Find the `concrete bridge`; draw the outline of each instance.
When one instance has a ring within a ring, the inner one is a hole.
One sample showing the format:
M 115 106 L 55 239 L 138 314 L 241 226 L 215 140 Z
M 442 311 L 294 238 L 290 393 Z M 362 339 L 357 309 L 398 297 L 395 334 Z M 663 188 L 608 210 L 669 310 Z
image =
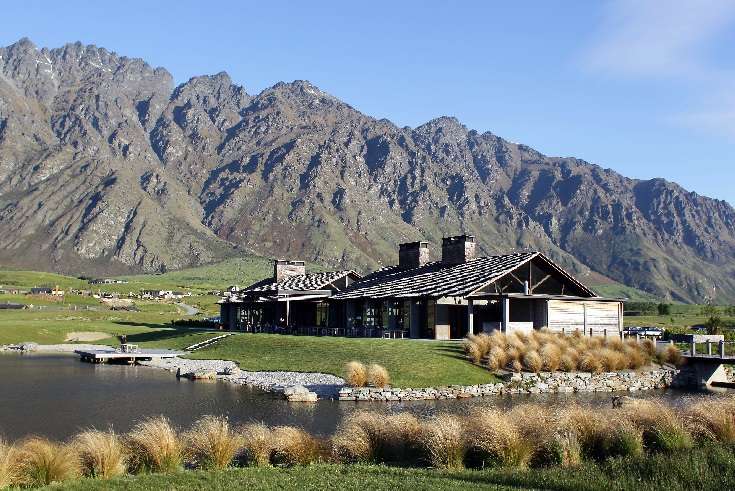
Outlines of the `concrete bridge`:
M 721 341 L 716 342 L 708 341 L 699 342 L 691 340 L 686 348 L 681 351 L 687 362 L 686 366 L 682 369 L 686 374 L 695 378 L 696 385 L 735 388 L 735 383 L 728 380 L 725 365 L 735 365 L 735 342 Z

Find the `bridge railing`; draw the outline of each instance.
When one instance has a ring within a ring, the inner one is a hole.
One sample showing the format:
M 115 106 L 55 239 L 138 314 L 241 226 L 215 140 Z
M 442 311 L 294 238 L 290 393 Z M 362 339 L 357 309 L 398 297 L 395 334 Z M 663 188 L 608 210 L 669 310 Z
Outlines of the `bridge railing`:
M 690 357 L 705 357 L 720 358 L 735 357 L 735 341 L 691 341 L 686 343 L 676 343 L 680 348 L 684 355 Z M 669 341 L 660 341 L 656 344 L 675 344 L 673 340 Z

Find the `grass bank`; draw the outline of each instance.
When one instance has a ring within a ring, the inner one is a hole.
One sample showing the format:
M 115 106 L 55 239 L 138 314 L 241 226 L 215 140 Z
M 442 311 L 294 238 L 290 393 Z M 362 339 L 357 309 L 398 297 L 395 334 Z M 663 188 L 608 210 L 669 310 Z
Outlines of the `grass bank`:
M 212 346 L 193 353 L 190 357 L 201 359 L 225 359 L 237 362 L 243 370 L 262 371 L 284 370 L 291 371 L 329 373 L 342 376 L 345 364 L 353 360 L 383 365 L 389 372 L 395 387 L 420 387 L 459 384 L 474 384 L 496 382 L 496 378 L 485 369 L 469 364 L 464 357 L 461 344 L 456 342 L 429 342 L 417 340 L 395 340 L 352 338 L 295 336 L 272 334 L 242 334 L 230 337 Z
M 287 468 L 257 467 L 207 472 L 184 472 L 172 475 L 156 474 L 119 478 L 103 482 L 87 479 L 75 481 L 46 489 L 73 491 L 100 490 L 148 490 L 157 489 L 202 490 L 248 489 L 277 490 L 303 489 L 380 490 L 392 491 L 399 489 L 424 490 L 485 489 L 622 490 L 620 491 L 694 489 L 703 491 L 729 489 L 735 481 L 735 455 L 731 447 L 714 447 L 706 449 L 696 449 L 679 455 L 655 455 L 643 460 L 622 458 L 612 459 L 601 464 L 587 464 L 571 469 L 541 469 L 525 470 L 503 469 L 479 471 L 444 471 L 428 469 L 402 468 L 373 465 L 334 465 L 324 464 Z

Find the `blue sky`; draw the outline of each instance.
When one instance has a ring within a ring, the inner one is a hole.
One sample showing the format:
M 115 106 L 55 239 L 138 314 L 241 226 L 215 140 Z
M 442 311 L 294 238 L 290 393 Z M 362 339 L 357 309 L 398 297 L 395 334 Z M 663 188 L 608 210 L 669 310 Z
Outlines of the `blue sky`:
M 578 157 L 636 178 L 664 177 L 698 193 L 735 203 L 735 46 L 735 2 L 731 0 L 665 0 L 506 2 L 474 1 L 267 2 L 173 1 L 84 2 L 69 0 L 62 2 L 8 2 L 3 5 L 0 44 L 7 45 L 26 35 L 39 46 L 55 47 L 78 40 L 168 68 L 178 83 L 196 75 L 226 71 L 252 94 L 282 80 L 306 79 L 371 116 L 387 118 L 400 125 L 416 126 L 440 115 L 453 115 L 470 128 L 494 133 L 509 140 L 524 143 L 549 155 Z

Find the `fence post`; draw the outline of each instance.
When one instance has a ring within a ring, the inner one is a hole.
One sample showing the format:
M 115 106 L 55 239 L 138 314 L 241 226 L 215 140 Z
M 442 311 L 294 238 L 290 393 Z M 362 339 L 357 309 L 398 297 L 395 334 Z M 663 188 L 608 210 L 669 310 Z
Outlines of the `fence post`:
M 690 355 L 692 356 L 696 356 L 696 343 L 695 341 L 691 341 L 690 346 Z
M 725 357 L 725 342 L 726 341 L 722 340 L 718 343 L 720 343 L 720 357 L 723 358 Z
M 709 340 L 707 340 L 707 352 L 708 356 L 711 356 L 712 354 L 712 350 L 711 341 Z

